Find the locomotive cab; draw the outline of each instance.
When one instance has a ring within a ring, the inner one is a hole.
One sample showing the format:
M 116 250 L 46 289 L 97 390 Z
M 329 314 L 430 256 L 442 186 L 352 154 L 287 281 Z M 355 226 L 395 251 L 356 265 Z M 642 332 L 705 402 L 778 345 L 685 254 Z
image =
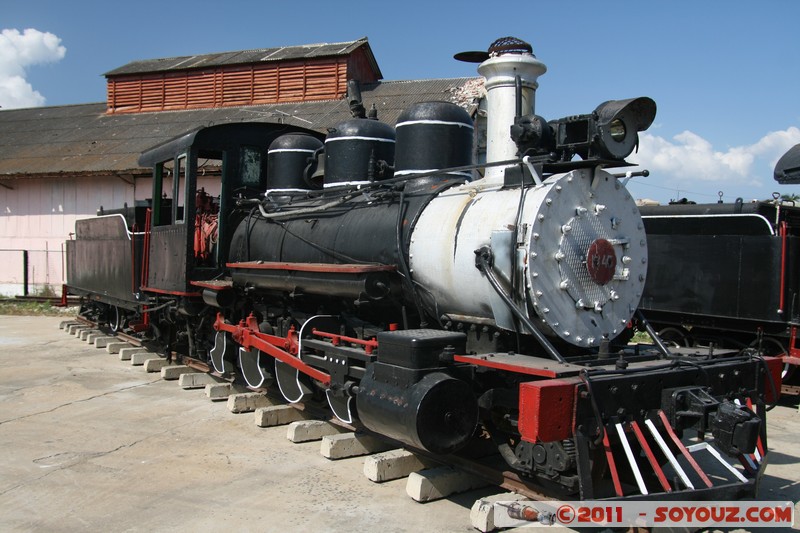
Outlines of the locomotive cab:
M 200 128 L 143 153 L 139 159 L 139 166 L 153 168 L 153 198 L 151 217 L 146 231 L 148 241 L 145 254 L 146 280 L 142 290 L 181 296 L 200 296 L 190 282 L 212 279 L 218 276 L 224 268 L 232 233 L 239 220 L 230 217 L 238 199 L 255 197 L 267 190 L 267 151 L 273 139 L 288 132 L 299 132 L 319 137 L 316 132 L 275 124 L 250 123 L 246 124 L 225 124 Z

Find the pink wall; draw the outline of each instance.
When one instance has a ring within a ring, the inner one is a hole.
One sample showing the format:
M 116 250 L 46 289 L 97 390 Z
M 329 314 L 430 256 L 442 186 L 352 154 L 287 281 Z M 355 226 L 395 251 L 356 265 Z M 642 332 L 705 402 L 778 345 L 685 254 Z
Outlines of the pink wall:
M 47 285 L 59 292 L 64 279 L 63 244 L 74 231 L 76 219 L 95 216 L 100 206 L 109 209 L 122 208 L 126 202 L 131 207 L 135 201 L 151 198 L 152 178 L 138 178 L 133 186 L 117 177 L 97 177 L 87 178 L 65 177 L 66 178 L 24 179 L 2 182 L 13 189 L 0 186 L 0 295 L 11 296 L 23 293 L 23 250 L 28 250 L 28 275 L 31 294 Z M 220 194 L 219 178 L 206 178 L 200 177 L 198 185 L 214 196 Z
M 75 220 L 95 215 L 99 206 L 110 209 L 122 207 L 126 201 L 131 206 L 135 196 L 134 186 L 117 177 L 87 178 L 24 179 L 2 182 L 12 188 L 0 187 L 0 295 L 22 294 L 23 270 L 22 250 L 29 250 L 29 282 L 37 287 L 30 288 L 32 293 L 47 284 L 59 291 L 63 282 L 62 255 L 63 243 L 74 230 Z M 145 198 L 149 195 L 149 182 L 146 188 Z M 138 182 L 135 187 L 141 190 Z

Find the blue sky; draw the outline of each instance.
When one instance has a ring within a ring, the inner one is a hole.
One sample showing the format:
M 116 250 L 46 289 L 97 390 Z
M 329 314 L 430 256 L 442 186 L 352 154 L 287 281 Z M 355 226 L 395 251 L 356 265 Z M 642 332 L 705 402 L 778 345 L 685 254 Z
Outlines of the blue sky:
M 684 196 L 697 201 L 716 201 L 719 190 L 727 200 L 771 197 L 772 191 L 800 195 L 800 186 L 779 186 L 772 178 L 773 163 L 790 147 L 800 142 L 800 2 L 792 0 L 753 1 L 548 1 L 462 2 L 405 0 L 392 2 L 254 1 L 139 1 L 122 4 L 94 1 L 1 0 L 0 30 L 7 30 L 0 39 L 0 107 L 16 107 L 11 101 L 2 101 L 3 87 L 37 92 L 41 97 L 22 106 L 63 105 L 106 100 L 103 73 L 134 60 L 309 43 L 350 41 L 366 35 L 386 80 L 475 76 L 474 65 L 453 61 L 452 54 L 465 50 L 484 50 L 496 38 L 510 34 L 530 42 L 549 71 L 540 78 L 536 112 L 549 119 L 589 112 L 605 100 L 647 95 L 658 103 L 658 114 L 652 127 L 643 136 L 637 161 L 652 172 L 649 178 L 634 178 L 629 185 L 634 197 L 663 201 Z M 23 53 L 20 43 L 31 43 L 31 53 Z

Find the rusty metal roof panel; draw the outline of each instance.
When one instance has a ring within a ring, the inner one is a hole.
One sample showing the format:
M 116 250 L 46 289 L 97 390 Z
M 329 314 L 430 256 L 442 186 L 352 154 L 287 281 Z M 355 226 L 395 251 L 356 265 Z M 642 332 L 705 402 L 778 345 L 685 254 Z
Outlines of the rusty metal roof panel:
M 366 37 L 357 40 L 338 43 L 323 43 L 228 52 L 134 61 L 105 73 L 106 77 L 113 76 L 193 69 L 242 64 L 256 63 L 266 61 L 278 61 L 320 57 L 344 56 L 348 55 L 358 48 L 365 45 L 369 47 L 368 41 Z
M 483 78 L 453 78 L 450 79 L 409 80 L 382 82 L 363 86 L 362 91 L 365 106 L 375 102 L 379 110 L 383 107 L 385 113 L 391 109 L 395 111 L 397 115 L 413 103 L 424 101 L 446 101 L 455 103 L 469 110 L 472 103 L 483 95 Z M 378 115 L 383 120 L 392 123 L 396 122 L 396 116 L 392 116 L 391 120 L 385 115 Z
M 146 150 L 200 126 L 224 123 L 253 121 L 291 124 L 322 132 L 351 117 L 347 101 L 336 100 L 194 110 L 108 115 L 105 103 L 9 110 L 0 110 L 0 179 L 32 177 L 47 175 L 78 175 L 82 173 L 108 173 L 142 172 L 137 163 L 139 155 Z M 459 103 L 457 95 L 477 82 L 474 77 L 439 80 L 393 81 L 363 85 L 362 97 L 366 108 L 376 105 L 379 120 L 394 125 L 401 112 L 413 103 L 435 100 Z

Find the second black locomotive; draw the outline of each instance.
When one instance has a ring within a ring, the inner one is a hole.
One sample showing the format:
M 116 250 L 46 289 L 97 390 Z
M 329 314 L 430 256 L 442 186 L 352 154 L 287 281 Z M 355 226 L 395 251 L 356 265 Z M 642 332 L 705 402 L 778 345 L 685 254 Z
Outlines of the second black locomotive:
M 650 260 L 648 280 L 641 303 L 642 312 L 654 325 L 664 340 L 678 346 L 712 346 L 738 349 L 753 347 L 771 355 L 782 357 L 784 362 L 783 379 L 789 383 L 800 360 L 800 348 L 797 340 L 800 317 L 800 207 L 776 194 L 772 200 L 745 202 L 740 198 L 732 203 L 697 204 L 688 201 L 676 202 L 669 205 L 640 207 L 648 236 Z M 776 166 L 775 179 L 781 184 L 797 182 L 799 144 L 786 153 Z M 794 384 L 786 383 L 784 391 L 794 393 L 800 392 Z

